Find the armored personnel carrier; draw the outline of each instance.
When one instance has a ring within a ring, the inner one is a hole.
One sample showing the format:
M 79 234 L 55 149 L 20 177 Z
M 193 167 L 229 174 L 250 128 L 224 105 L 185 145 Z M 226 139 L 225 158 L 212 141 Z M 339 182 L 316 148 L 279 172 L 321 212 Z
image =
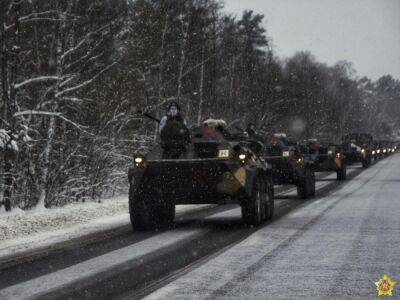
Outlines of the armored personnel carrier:
M 374 151 L 373 139 L 370 134 L 360 133 L 352 133 L 343 137 L 343 141 L 342 146 L 344 154 L 349 164 L 358 163 L 360 162 L 364 168 L 370 167 L 372 160 L 373 156 L 372 152 Z
M 313 162 L 310 157 L 304 154 L 297 143 L 290 141 L 284 133 L 277 133 L 273 135 L 272 140 L 266 147 L 264 159 L 272 166 L 273 182 L 277 185 L 296 185 L 298 197 L 304 199 L 315 195 L 315 174 L 313 168 Z
M 133 165 L 129 170 L 128 177 L 130 185 L 129 198 L 129 207 L 132 226 L 136 230 L 148 230 L 162 227 L 173 222 L 175 213 L 175 204 L 215 204 L 236 203 L 241 206 L 243 221 L 250 225 L 258 225 L 267 220 L 272 218 L 274 211 L 274 195 L 271 168 L 268 164 L 259 154 L 262 148 L 258 142 L 250 139 L 242 133 L 232 133 L 227 130 L 226 122 L 219 120 L 208 120 L 199 128 L 192 130 L 188 140 L 186 130 L 180 128 L 181 124 L 170 124 L 170 134 L 161 134 L 161 139 L 147 155 L 134 154 Z
M 302 147 L 302 151 L 305 155 L 310 157 L 313 162 L 313 168 L 314 172 L 325 172 L 329 171 L 336 172 L 337 176 L 337 180 L 345 180 L 347 176 L 347 167 L 346 158 L 340 146 L 326 141 L 321 141 L 317 139 L 309 139 L 303 143 Z

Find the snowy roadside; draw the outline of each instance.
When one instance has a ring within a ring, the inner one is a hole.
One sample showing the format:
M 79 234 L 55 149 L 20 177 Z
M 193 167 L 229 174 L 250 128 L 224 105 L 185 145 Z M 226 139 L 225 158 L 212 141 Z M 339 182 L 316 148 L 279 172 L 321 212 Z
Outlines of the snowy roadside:
M 94 234 L 113 230 L 130 224 L 128 209 L 128 204 L 127 195 L 104 200 L 100 203 L 96 202 L 74 203 L 61 208 L 47 209 L 27 211 L 15 210 L 11 213 L 0 212 L 0 262 L 8 257 L 21 255 L 30 252 L 34 252 L 39 249 L 51 248 L 55 245 Z M 187 206 L 177 206 L 177 214 L 179 215 L 185 212 L 200 209 L 210 205 L 189 205 Z

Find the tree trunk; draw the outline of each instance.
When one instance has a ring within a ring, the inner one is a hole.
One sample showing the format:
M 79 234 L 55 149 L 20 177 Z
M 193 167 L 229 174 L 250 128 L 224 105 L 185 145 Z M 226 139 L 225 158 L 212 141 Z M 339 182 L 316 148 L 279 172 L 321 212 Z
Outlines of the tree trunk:
M 199 103 L 198 108 L 197 125 L 200 126 L 201 122 L 202 114 L 203 98 L 204 94 L 203 90 L 204 86 L 204 71 L 205 67 L 204 60 L 204 50 L 205 52 L 204 45 L 203 44 L 202 51 L 201 61 L 202 60 L 200 75 L 199 92 Z
M 42 170 L 42 182 L 40 194 L 39 201 L 37 205 L 38 208 L 45 208 L 47 205 L 47 200 L 48 192 L 47 194 L 48 182 L 48 178 L 50 163 L 50 156 L 52 149 L 56 123 L 55 118 L 53 115 L 50 119 L 49 127 L 47 132 L 47 136 L 46 145 L 43 152 L 42 165 L 43 163 Z
M 182 38 L 180 53 L 180 59 L 179 68 L 178 79 L 177 100 L 179 101 L 181 97 L 182 90 L 183 84 L 183 75 L 184 67 L 186 60 L 186 45 L 187 41 L 188 29 L 189 25 L 187 25 L 185 29 L 184 21 L 182 18 L 181 22 Z M 189 112 L 190 111 L 185 112 L 188 114 Z M 188 108 L 190 107 L 189 105 Z
M 227 107 L 231 107 L 231 109 L 230 113 L 232 118 L 234 119 L 236 108 L 234 104 L 235 103 L 233 100 L 234 94 L 234 90 L 235 74 L 236 60 L 235 55 L 232 59 L 230 75 L 229 91 L 228 95 L 227 104 L 226 102 Z
M 13 116 L 16 110 L 16 92 L 14 86 L 16 82 L 17 70 L 19 63 L 19 48 L 20 44 L 19 31 L 19 6 L 18 4 L 13 8 L 14 12 L 13 21 L 15 25 L 12 53 L 11 65 L 8 73 L 8 60 L 5 31 L 4 29 L 5 21 L 5 15 L 2 14 L 1 26 L 2 46 L 3 57 L 2 62 L 2 90 L 5 107 L 4 108 L 4 121 L 7 122 L 6 127 L 8 127 L 10 139 L 5 146 L 4 153 L 4 182 L 5 188 L 3 194 L 3 199 L 6 211 L 11 211 L 11 204 L 13 185 L 13 173 L 16 155 L 18 149 L 14 149 L 14 138 L 15 124 Z M 7 83 L 7 76 L 9 79 L 9 86 Z
M 49 194 L 48 189 L 49 187 L 48 182 L 48 178 L 50 171 L 50 159 L 53 148 L 53 144 L 56 127 L 56 121 L 54 116 L 51 116 L 47 133 L 46 145 L 43 151 L 42 158 L 42 172 L 41 181 L 40 196 L 37 205 L 38 208 L 46 208 L 48 205 L 48 198 Z M 53 56 L 56 63 L 56 76 L 61 77 L 63 72 L 62 69 L 62 62 L 60 56 L 61 52 L 62 54 L 63 43 L 62 39 L 65 28 L 65 21 L 60 24 L 56 24 L 54 28 L 54 42 L 55 44 Z M 59 101 L 56 96 L 54 100 L 54 104 L 52 107 L 52 111 L 55 112 L 59 109 Z M 63 20 L 63 15 L 60 9 L 58 1 L 56 3 L 56 8 L 58 12 L 58 18 Z M 59 82 L 56 82 L 56 95 L 60 91 Z M 67 9 L 71 7 L 71 2 Z
M 3 199 L 6 212 L 7 211 L 11 211 L 11 202 L 13 183 L 13 177 L 12 173 L 13 169 L 14 155 L 13 151 L 11 150 L 6 146 L 6 148 L 4 151 L 4 186 Z
M 168 29 L 168 10 L 166 10 L 165 15 L 164 25 L 162 33 L 161 42 L 161 47 L 159 57 L 159 65 L 160 65 L 158 77 L 158 97 L 159 97 L 158 101 L 160 101 L 164 98 L 163 93 L 163 76 L 164 70 L 165 48 L 165 42 L 166 36 Z M 157 139 L 158 133 L 158 124 L 155 124 L 154 137 L 154 141 L 158 140 Z M 159 110 L 157 110 L 156 116 L 159 120 L 160 118 Z

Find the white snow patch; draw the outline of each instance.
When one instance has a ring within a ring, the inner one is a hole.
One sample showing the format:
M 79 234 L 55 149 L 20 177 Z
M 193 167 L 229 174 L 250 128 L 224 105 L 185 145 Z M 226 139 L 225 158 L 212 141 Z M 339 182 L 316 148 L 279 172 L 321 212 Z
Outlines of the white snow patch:
M 8 256 L 52 246 L 52 245 L 78 238 L 98 232 L 115 229 L 130 224 L 128 202 L 128 196 L 124 195 L 113 198 L 104 200 L 100 203 L 96 202 L 74 203 L 60 208 L 44 209 L 39 208 L 27 211 L 15 208 L 10 212 L 0 211 L 0 259 Z M 210 205 L 178 205 L 176 211 L 178 216 L 186 212 L 205 208 Z
M 1 214 L 0 219 L 0 241 L 2 241 L 29 236 L 33 234 L 47 232 L 73 226 L 78 224 L 82 224 L 95 219 L 102 218 L 128 212 L 128 203 L 127 196 L 123 196 L 112 199 L 107 199 L 100 203 L 95 202 L 75 203 L 59 208 L 45 209 L 35 209 L 28 211 L 23 211 L 14 209 L 12 213 Z

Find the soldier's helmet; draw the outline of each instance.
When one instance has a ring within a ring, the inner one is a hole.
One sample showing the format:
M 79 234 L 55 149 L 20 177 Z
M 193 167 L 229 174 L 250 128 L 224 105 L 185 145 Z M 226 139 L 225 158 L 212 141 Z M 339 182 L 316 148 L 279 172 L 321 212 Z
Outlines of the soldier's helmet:
M 180 114 L 181 109 L 179 104 L 177 102 L 173 101 L 168 104 L 167 111 L 167 115 L 174 117 Z

